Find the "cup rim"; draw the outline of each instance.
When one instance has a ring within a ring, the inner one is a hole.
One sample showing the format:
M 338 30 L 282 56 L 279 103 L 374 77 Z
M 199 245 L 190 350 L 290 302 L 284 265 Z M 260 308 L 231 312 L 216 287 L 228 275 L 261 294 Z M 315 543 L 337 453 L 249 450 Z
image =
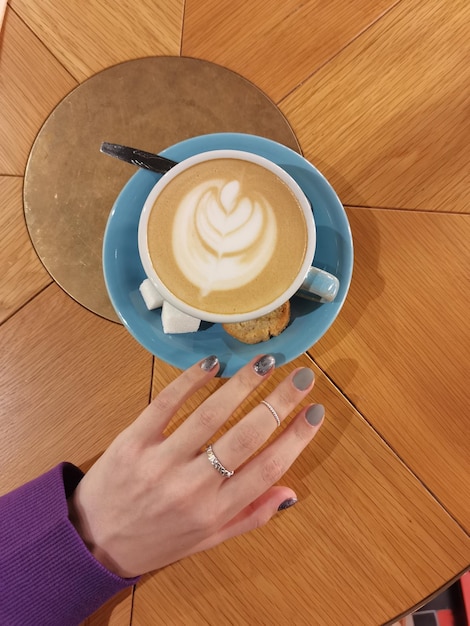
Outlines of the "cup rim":
M 262 156 L 246 151 L 230 149 L 220 149 L 201 152 L 183 160 L 173 167 L 160 178 L 152 188 L 145 201 L 140 215 L 138 227 L 138 247 L 140 259 L 145 273 L 163 298 L 179 310 L 187 314 L 204 321 L 216 323 L 231 323 L 252 320 L 271 312 L 291 298 L 299 289 L 313 261 L 316 245 L 316 229 L 312 206 L 299 184 L 281 167 L 272 161 Z M 273 301 L 253 311 L 242 313 L 223 314 L 207 312 L 187 304 L 172 293 L 160 279 L 151 260 L 147 242 L 147 226 L 152 208 L 160 192 L 180 173 L 197 163 L 222 158 L 227 158 L 245 160 L 261 165 L 276 175 L 289 186 L 298 200 L 304 215 L 307 228 L 307 248 L 303 263 L 295 280 L 280 296 Z

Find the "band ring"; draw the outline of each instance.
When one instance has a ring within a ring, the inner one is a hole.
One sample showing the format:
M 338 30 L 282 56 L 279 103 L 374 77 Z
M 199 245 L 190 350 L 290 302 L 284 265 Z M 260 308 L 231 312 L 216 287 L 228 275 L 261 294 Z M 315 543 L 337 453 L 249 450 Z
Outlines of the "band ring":
M 262 399 L 261 404 L 264 404 L 269 410 L 275 419 L 277 423 L 278 428 L 279 427 L 281 423 L 279 416 L 274 408 L 270 403 L 265 400 L 263 400 Z
M 213 445 L 209 445 L 206 449 L 206 453 L 209 461 L 214 468 L 225 478 L 229 478 L 233 476 L 234 472 L 225 468 L 213 451 L 212 446 Z

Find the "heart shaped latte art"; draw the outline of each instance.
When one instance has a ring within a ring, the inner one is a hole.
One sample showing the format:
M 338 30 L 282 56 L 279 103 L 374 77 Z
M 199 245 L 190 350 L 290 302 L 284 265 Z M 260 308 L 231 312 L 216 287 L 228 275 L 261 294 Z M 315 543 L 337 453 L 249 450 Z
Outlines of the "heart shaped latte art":
M 268 201 L 259 193 L 247 193 L 237 180 L 212 179 L 200 184 L 184 197 L 176 212 L 173 230 L 173 251 L 180 270 L 187 279 L 199 289 L 202 297 L 216 290 L 229 290 L 239 288 L 253 280 L 269 263 L 275 250 L 277 238 L 277 228 L 273 210 Z

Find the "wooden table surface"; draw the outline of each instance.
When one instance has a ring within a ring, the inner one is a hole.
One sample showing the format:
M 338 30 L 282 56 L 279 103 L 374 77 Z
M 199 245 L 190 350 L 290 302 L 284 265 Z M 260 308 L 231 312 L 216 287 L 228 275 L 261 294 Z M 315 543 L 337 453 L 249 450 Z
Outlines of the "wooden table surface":
M 322 4 L 313 0 L 206 0 L 124 0 L 114 3 L 97 0 L 8 0 L 0 43 L 0 433 L 1 493 L 9 490 L 65 459 L 87 468 L 112 439 L 178 371 L 146 353 L 120 325 L 104 320 L 78 305 L 54 283 L 31 247 L 23 216 L 22 187 L 26 161 L 34 138 L 52 109 L 69 91 L 95 73 L 118 62 L 146 56 L 179 55 L 205 59 L 234 70 L 261 88 L 280 108 L 295 131 L 305 156 L 327 176 L 346 207 L 355 242 L 355 268 L 349 296 L 335 324 L 318 344 L 274 376 L 278 380 L 297 365 L 312 365 L 318 376 L 313 398 L 325 404 L 328 418 L 318 437 L 283 479 L 299 493 L 300 503 L 260 530 L 144 578 L 135 589 L 121 594 L 86 621 L 91 625 L 285 624 L 378 626 L 409 610 L 457 577 L 470 563 L 469 371 L 470 161 L 470 5 L 467 0 L 331 0 Z

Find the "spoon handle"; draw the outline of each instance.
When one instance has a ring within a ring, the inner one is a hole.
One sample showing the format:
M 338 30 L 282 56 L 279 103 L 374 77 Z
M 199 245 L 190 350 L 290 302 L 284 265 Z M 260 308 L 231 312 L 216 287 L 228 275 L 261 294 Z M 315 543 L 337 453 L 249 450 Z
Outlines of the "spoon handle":
M 103 153 L 123 161 L 127 162 L 144 169 L 163 174 L 177 164 L 177 162 L 167 159 L 156 154 L 150 153 L 137 149 L 117 144 L 103 142 L 99 150 Z

